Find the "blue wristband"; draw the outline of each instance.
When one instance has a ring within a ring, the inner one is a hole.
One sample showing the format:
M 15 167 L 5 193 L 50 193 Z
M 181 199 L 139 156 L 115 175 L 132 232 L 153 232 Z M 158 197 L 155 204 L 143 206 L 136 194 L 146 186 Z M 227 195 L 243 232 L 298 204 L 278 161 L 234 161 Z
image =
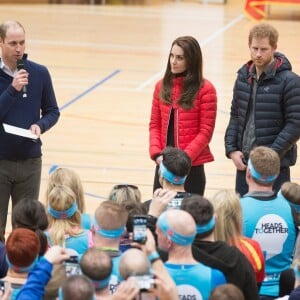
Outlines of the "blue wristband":
M 152 263 L 157 260 L 160 259 L 160 256 L 157 251 L 153 251 L 155 252 L 150 253 L 148 256 L 149 261 Z

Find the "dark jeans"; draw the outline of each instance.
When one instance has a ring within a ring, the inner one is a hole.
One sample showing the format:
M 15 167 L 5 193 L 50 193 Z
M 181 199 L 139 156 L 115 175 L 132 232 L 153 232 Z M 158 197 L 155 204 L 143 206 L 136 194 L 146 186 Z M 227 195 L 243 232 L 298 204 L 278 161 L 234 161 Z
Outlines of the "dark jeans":
M 5 230 L 6 226 L 9 202 L 10 196 L 12 200 L 12 207 L 18 203 L 21 199 L 32 200 L 38 200 L 40 187 L 41 175 L 41 157 L 24 160 L 11 161 L 9 160 L 0 160 L 0 240 L 4 242 Z
M 206 182 L 206 178 L 205 174 L 204 165 L 200 165 L 198 166 L 193 166 L 191 169 L 189 174 L 186 179 L 184 187 L 186 192 L 202 195 L 204 194 Z M 159 182 L 159 177 L 158 173 L 159 167 L 158 165 L 155 170 L 155 175 L 154 179 L 153 192 L 158 188 L 162 188 Z
M 237 193 L 241 194 L 239 195 L 241 196 L 245 195 L 248 191 L 248 184 L 247 186 L 245 175 L 246 177 L 246 171 L 237 171 L 236 176 L 236 186 L 235 188 Z M 282 184 L 287 181 L 290 181 L 290 169 L 289 167 L 285 167 L 280 169 L 280 173 L 275 182 L 273 186 L 273 191 L 274 189 L 277 193 L 281 187 Z

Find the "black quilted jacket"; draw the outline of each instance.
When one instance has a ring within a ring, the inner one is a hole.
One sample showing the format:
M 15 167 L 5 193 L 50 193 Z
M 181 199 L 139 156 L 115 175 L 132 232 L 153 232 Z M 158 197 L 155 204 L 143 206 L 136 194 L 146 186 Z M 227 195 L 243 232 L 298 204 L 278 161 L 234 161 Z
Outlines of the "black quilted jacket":
M 276 151 L 281 157 L 281 166 L 290 166 L 295 164 L 297 155 L 297 148 L 296 143 L 300 136 L 300 77 L 296 74 L 292 72 L 291 64 L 283 54 L 276 52 L 275 57 L 276 61 L 275 68 L 263 78 L 259 81 L 254 109 L 255 113 L 255 125 L 256 145 L 262 145 L 270 147 Z M 251 93 L 252 77 L 248 74 L 253 64 L 251 60 L 239 69 L 233 92 L 233 99 L 231 105 L 231 109 L 230 120 L 225 135 L 225 148 L 227 157 L 231 151 L 241 151 L 243 134 L 246 121 L 246 116 Z

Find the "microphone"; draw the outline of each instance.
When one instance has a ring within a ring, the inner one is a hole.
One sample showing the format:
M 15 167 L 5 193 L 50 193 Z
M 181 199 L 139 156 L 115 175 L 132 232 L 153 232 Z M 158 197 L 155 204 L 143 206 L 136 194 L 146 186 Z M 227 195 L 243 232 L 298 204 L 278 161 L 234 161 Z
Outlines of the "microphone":
M 18 59 L 17 62 L 17 69 L 18 71 L 22 69 L 24 69 L 24 60 L 20 59 Z M 22 89 L 23 93 L 23 98 L 27 98 L 27 89 L 25 85 L 24 85 Z

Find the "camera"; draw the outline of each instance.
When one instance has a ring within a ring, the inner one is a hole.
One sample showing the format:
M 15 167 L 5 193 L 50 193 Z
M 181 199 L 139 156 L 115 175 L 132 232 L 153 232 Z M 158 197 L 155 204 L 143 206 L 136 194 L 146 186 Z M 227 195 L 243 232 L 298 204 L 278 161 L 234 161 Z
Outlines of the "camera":
M 146 233 L 147 229 L 147 216 L 145 215 L 134 215 L 133 218 L 133 241 L 139 243 L 144 244 L 146 241 L 147 237 Z
M 80 275 L 81 273 L 81 269 L 79 264 L 79 260 L 78 256 L 70 256 L 70 258 L 66 260 L 65 260 L 64 264 L 65 268 L 65 272 L 67 276 L 76 275 Z
M 147 274 L 143 275 L 139 275 L 131 276 L 137 280 L 140 290 L 141 291 L 148 291 L 150 289 L 155 287 L 154 280 L 154 275 L 152 274 Z

